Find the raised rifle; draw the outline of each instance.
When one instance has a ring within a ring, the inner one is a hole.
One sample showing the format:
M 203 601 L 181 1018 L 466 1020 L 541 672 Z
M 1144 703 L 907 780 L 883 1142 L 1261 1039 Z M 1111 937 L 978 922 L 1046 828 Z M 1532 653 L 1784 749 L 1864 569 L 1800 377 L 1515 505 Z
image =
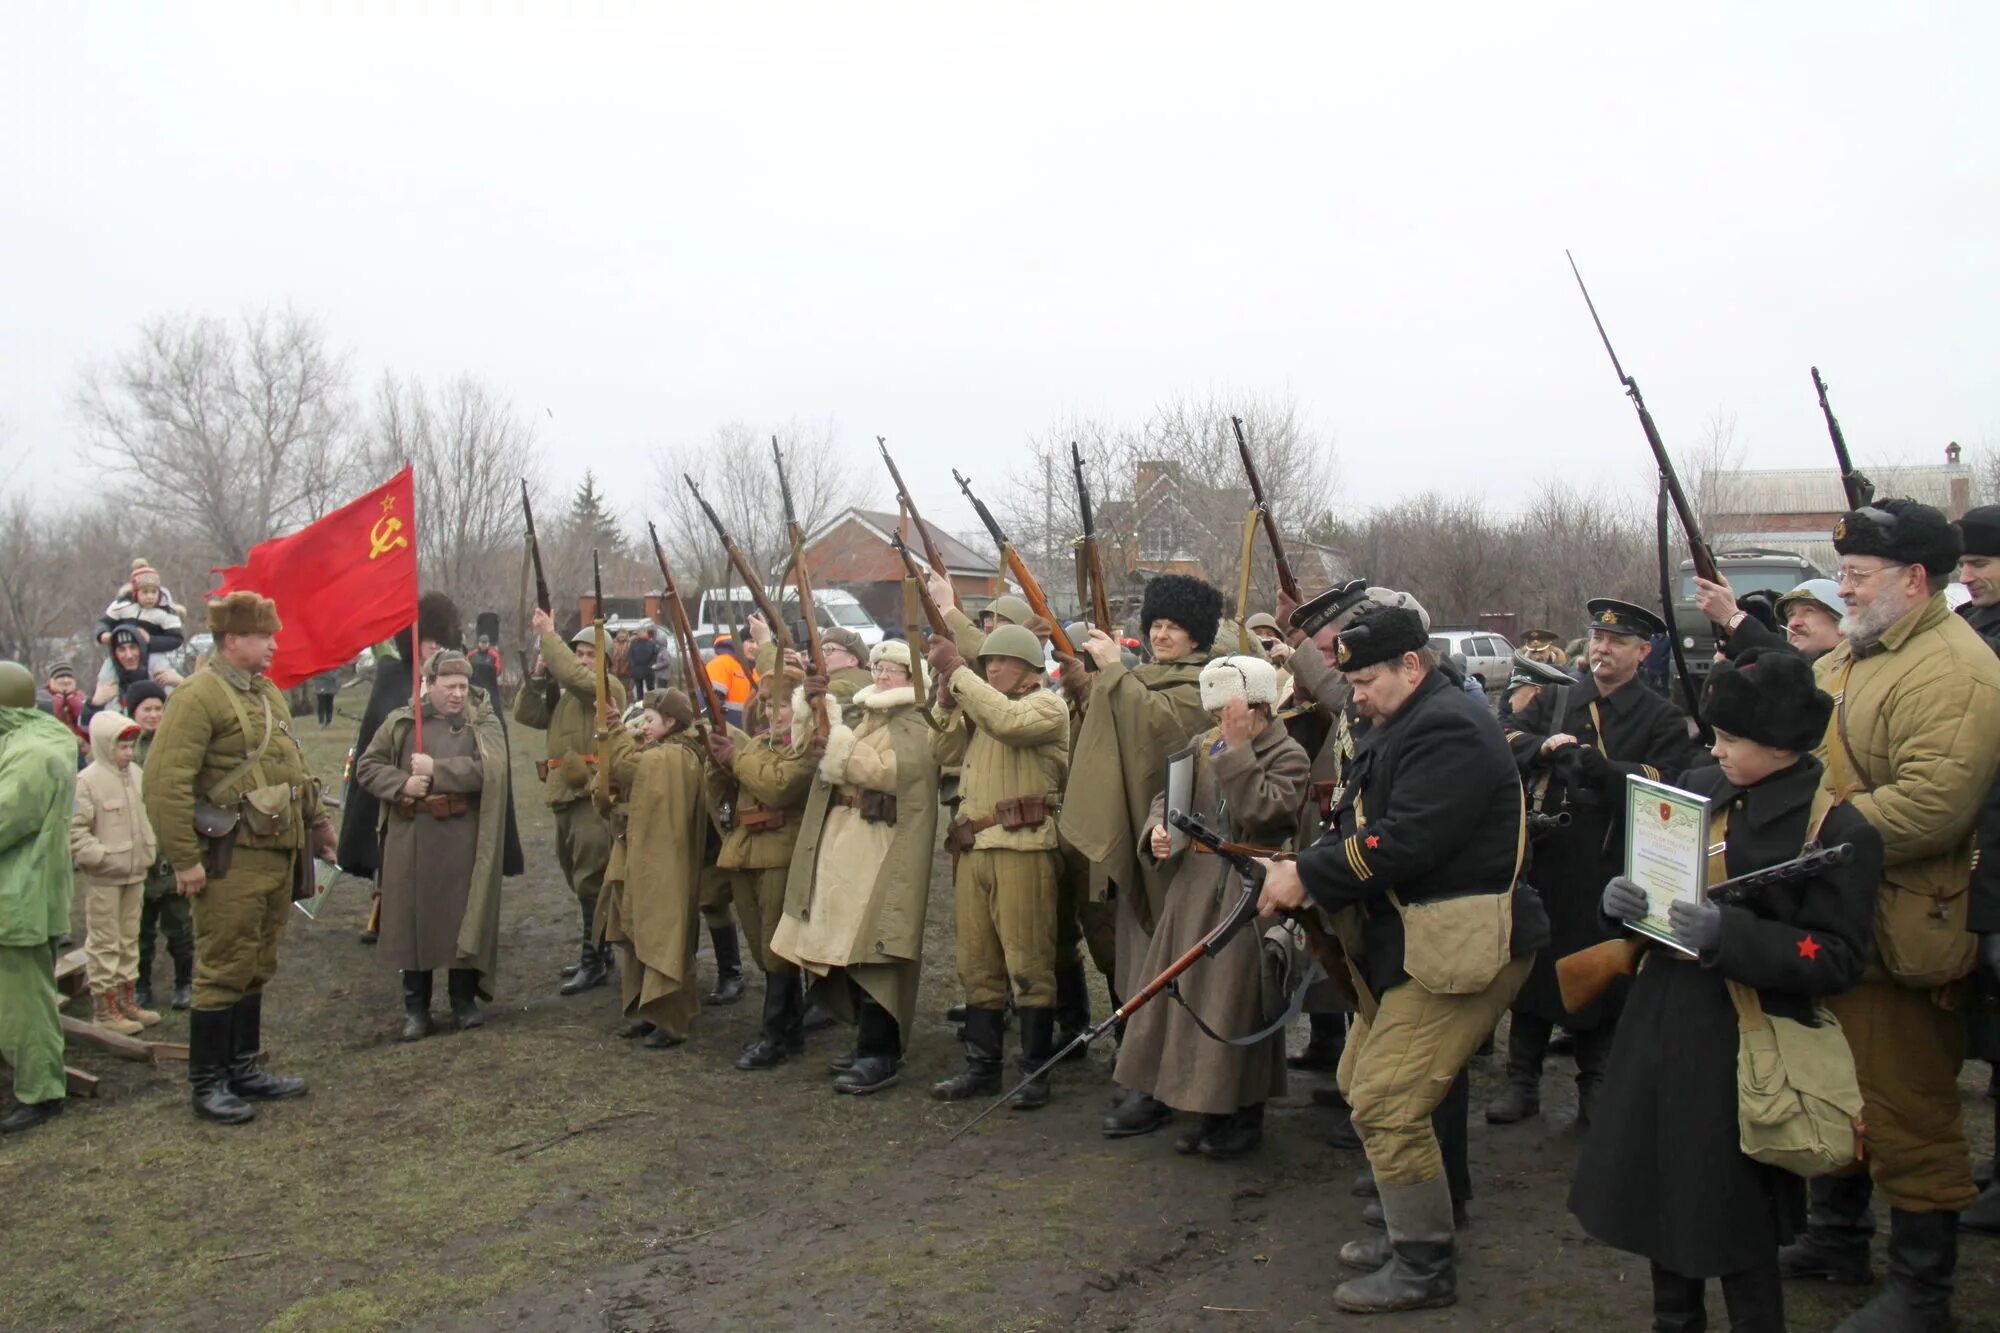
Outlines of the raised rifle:
M 1666 502 L 1672 506 L 1689 549 L 1694 572 L 1701 578 L 1714 583 L 1724 583 L 1712 551 L 1700 531 L 1699 525 L 1635 378 L 1624 372 L 1571 254 L 1564 251 L 1600 337 L 1613 364 L 1615 374 L 1635 407 L 1644 435 L 1653 454 Z M 1661 558 L 1663 613 L 1668 625 L 1668 635 L 1689 716 L 1700 721 L 1698 694 L 1680 651 L 1678 629 L 1674 622 L 1673 599 L 1666 595 L 1671 591 L 1664 553 Z M 1717 625 L 1716 636 L 1720 641 L 1727 631 Z
M 1601 942 L 1557 960 L 1556 969 L 1561 999 L 1566 1010 L 1576 1014 L 1602 995 L 1618 977 L 1633 975 L 1644 952 L 1656 944 L 1649 937 L 1629 935 Z M 1853 857 L 1853 844 L 1844 843 L 1826 847 L 1809 847 L 1799 857 L 1722 882 L 1708 890 L 1708 899 L 1719 904 L 1742 905 L 1774 886 L 1809 877 L 1827 868 L 1847 864 Z
M 1038 581 L 986 506 L 972 491 L 968 479 L 954 468 L 953 477 L 974 508 L 998 548 L 1004 564 L 1013 575 L 1031 609 L 1051 626 L 1050 639 L 1056 650 L 1065 655 L 1075 657 L 1080 655 L 1050 607 Z M 1101 632 L 1110 633 L 1105 627 Z
M 684 473 L 684 481 L 724 546 L 725 553 L 733 570 L 744 581 L 758 609 L 763 616 L 780 650 L 781 662 L 783 652 L 791 646 L 789 635 L 780 611 L 771 601 L 761 576 L 753 569 L 711 505 L 707 502 L 693 478 Z
M 893 459 L 886 448 L 885 437 L 877 436 L 878 446 L 896 489 L 900 508 L 908 514 L 917 531 L 928 561 L 938 576 L 950 579 L 945 560 L 929 528 L 923 521 Z
M 694 631 L 654 525 L 649 520 L 648 531 L 663 582 L 663 598 L 678 646 L 684 680 L 693 694 L 700 700 L 712 728 L 726 735 L 727 723 L 723 706 L 712 681 L 704 669 Z
M 605 617 L 599 551 L 594 547 L 592 553 L 594 602 L 593 606 L 595 651 L 595 681 L 598 730 L 608 730 L 612 719 L 608 682 L 608 654 L 605 636 Z
M 898 553 L 906 572 L 906 583 L 915 584 L 916 599 L 920 604 L 925 618 L 930 624 L 932 633 L 950 637 L 952 632 L 950 625 L 929 591 L 927 582 L 911 551 L 899 532 L 892 531 L 890 535 L 891 546 Z M 916 629 L 912 617 L 906 608 L 906 623 L 911 630 Z
M 791 565 L 807 642 L 808 660 L 812 676 L 824 679 L 827 675 L 821 633 L 818 625 L 805 558 L 805 533 L 797 518 L 778 439 L 775 433 L 772 437 L 773 455 L 781 492 L 784 517 L 791 550 Z M 813 700 L 816 736 L 823 741 L 830 732 L 830 720 L 825 695 L 820 695 Z
M 1263 867 L 1251 856 L 1225 851 L 1218 854 L 1232 865 L 1243 879 L 1244 892 L 1209 932 L 1125 1001 L 1111 1015 L 1077 1035 L 1046 1062 L 950 1136 L 955 1141 L 1032 1082 L 1066 1058 L 1072 1050 L 1086 1046 L 1115 1027 L 1167 989 L 1183 973 L 1198 962 L 1219 952 L 1257 915 L 1257 904 L 1264 877 Z M 1188 818 L 1182 811 L 1170 810 L 1167 818 L 1175 823 Z
M 1842 430 L 1830 404 L 1826 385 L 1817 367 L 1811 367 L 1811 377 L 1834 450 L 1847 503 L 1849 510 L 1858 510 L 1872 503 L 1875 489 L 1872 481 L 1854 468 Z
M 1112 632 L 1107 586 L 1095 524 L 1093 507 L 1079 445 L 1073 440 L 1071 447 L 1073 470 L 1082 523 L 1082 533 L 1078 547 L 1080 582 L 1087 591 L 1087 598 L 1079 599 L 1088 606 L 1092 625 L 1108 634 Z
M 1246 437 L 1243 421 L 1240 416 L 1232 416 L 1232 422 L 1242 461 L 1256 508 L 1261 518 L 1273 556 L 1279 589 L 1296 606 L 1306 600 L 1292 571 L 1274 515 L 1267 501 Z M 1238 607 L 1239 619 L 1247 615 L 1247 608 Z
M 552 600 L 543 567 L 536 526 L 526 481 L 521 479 L 521 500 L 526 528 L 526 542 L 527 552 L 532 568 L 537 609 L 553 614 Z M 522 689 L 528 688 L 530 657 L 524 649 L 521 655 Z M 554 682 L 551 678 L 548 682 L 551 707 L 557 690 Z M 523 630 L 528 627 L 525 613 L 522 618 Z

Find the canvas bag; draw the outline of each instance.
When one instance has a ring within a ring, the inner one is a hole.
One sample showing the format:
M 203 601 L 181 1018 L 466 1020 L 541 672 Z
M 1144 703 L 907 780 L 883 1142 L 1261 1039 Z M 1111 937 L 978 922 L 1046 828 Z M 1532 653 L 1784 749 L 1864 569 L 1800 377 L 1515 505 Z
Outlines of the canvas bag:
M 1815 1027 L 1764 1012 L 1756 988 L 1728 979 L 1726 985 L 1739 1020 L 1737 1062 L 1739 1147 L 1752 1160 L 1811 1180 L 1853 1164 L 1860 1156 L 1863 1103 L 1850 1046 L 1834 1015 L 1823 1006 L 1815 1006 Z M 1717 813 L 1711 825 L 1711 881 L 1728 878 L 1721 864 L 1727 824 L 1727 809 Z M 1812 821 L 1806 843 L 1817 837 L 1823 813 Z
M 1505 892 L 1470 894 L 1441 901 L 1406 904 L 1393 889 L 1387 896 L 1402 919 L 1404 930 L 1404 970 L 1417 985 L 1434 994 L 1467 995 L 1483 992 L 1510 962 L 1514 885 L 1518 883 L 1526 849 L 1526 792 L 1522 790 L 1516 857 L 1509 886 Z M 1366 825 L 1357 803 L 1357 829 Z

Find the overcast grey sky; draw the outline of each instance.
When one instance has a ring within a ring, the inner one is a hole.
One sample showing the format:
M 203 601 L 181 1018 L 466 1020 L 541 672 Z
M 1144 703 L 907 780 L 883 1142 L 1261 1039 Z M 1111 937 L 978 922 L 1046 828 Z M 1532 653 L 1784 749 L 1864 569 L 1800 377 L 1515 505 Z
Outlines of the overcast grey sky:
M 652 446 L 701 439 L 719 421 L 833 416 L 859 468 L 886 434 L 927 509 L 957 527 L 949 464 L 994 477 L 1024 437 L 1069 410 L 1133 420 L 1174 390 L 1289 391 L 1336 441 L 1351 502 L 1374 505 L 1426 487 L 1482 491 L 1505 510 L 1550 474 L 1647 489 L 1642 443 L 1562 259 L 1573 247 L 1627 367 L 1637 375 L 1671 444 L 1690 445 L 1719 407 L 1758 466 L 1819 465 L 1827 456 L 1806 367 L 1821 365 L 1860 461 L 1937 461 L 1947 440 L 2000 445 L 1995 56 L 2000 5 L 1268 5 L 246 6 L 19 4 L 2 8 L 0 423 L 40 493 L 79 481 L 52 463 L 82 438 L 67 403 L 81 365 L 119 349 L 147 315 L 289 302 L 322 316 L 367 385 L 385 367 L 437 378 L 471 370 L 508 392 L 543 432 L 555 481 L 625 470 L 650 487 Z

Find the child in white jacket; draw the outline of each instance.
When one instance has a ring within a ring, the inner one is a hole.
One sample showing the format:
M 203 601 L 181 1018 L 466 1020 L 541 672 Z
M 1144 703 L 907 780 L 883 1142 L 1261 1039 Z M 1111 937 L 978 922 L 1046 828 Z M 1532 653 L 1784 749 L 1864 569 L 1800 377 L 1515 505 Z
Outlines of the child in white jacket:
M 112 1031 L 131 1036 L 159 1021 L 159 1013 L 139 1007 L 134 992 L 138 971 L 138 937 L 146 877 L 157 855 L 157 845 L 142 799 L 142 770 L 132 757 L 141 728 L 125 715 L 106 709 L 90 721 L 93 760 L 79 773 L 69 839 L 85 904 L 87 973 L 93 1000 L 92 1021 Z

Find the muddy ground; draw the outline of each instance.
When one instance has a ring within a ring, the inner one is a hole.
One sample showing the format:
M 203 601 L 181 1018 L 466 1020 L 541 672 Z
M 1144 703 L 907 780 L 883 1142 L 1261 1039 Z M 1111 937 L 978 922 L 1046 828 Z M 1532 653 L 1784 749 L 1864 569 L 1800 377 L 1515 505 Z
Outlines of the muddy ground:
M 0 1141 L 0 1324 L 8 1328 L 618 1330 L 868 1327 L 923 1329 L 1277 1329 L 1342 1323 L 1330 1304 L 1340 1241 L 1362 1234 L 1350 1186 L 1360 1155 L 1329 1149 L 1304 1077 L 1272 1111 L 1262 1155 L 1230 1165 L 1176 1157 L 1166 1134 L 1112 1143 L 1095 1132 L 1108 1090 L 1109 1049 L 1060 1072 L 1054 1105 L 1034 1116 L 1000 1113 L 955 1145 L 943 1141 L 971 1112 L 928 1101 L 922 1087 L 958 1061 L 942 1011 L 953 1000 L 950 897 L 940 873 L 929 924 L 925 1000 L 902 1085 L 870 1099 L 832 1096 L 823 1062 L 846 1043 L 841 1030 L 815 1034 L 807 1058 L 758 1075 L 732 1068 L 756 1021 L 757 983 L 743 1005 L 704 1013 L 688 1046 L 660 1053 L 613 1038 L 613 991 L 559 999 L 556 970 L 574 951 L 576 911 L 547 851 L 549 820 L 532 789 L 521 807 L 534 870 L 507 886 L 498 998 L 484 1030 L 400 1045 L 397 981 L 356 939 L 367 893 L 343 882 L 317 923 L 294 915 L 266 1008 L 273 1067 L 311 1079 L 312 1093 L 234 1129 L 194 1122 L 179 1066 L 153 1071 L 73 1047 L 72 1062 L 104 1077 L 103 1095 L 35 1133 Z M 1574 1152 L 1564 1083 L 1553 1077 L 1542 1123 L 1473 1131 L 1474 1223 L 1462 1236 L 1461 1304 L 1387 1322 L 1394 1327 L 1595 1330 L 1646 1326 L 1646 1265 L 1585 1240 L 1562 1206 Z M 1965 1238 L 1961 1326 L 2000 1330 L 2000 1240 Z M 1792 1327 L 1829 1329 L 1856 1293 L 1794 1288 Z M 318 772 L 336 776 L 354 724 L 345 716 L 326 734 L 301 720 Z M 1966 1069 L 1964 1100 L 1982 1153 L 1991 1147 L 1983 1065 Z M 154 1036 L 184 1037 L 185 1016 L 171 1015 Z M 1480 1067 L 1475 1106 L 1491 1092 L 1492 1069 Z

